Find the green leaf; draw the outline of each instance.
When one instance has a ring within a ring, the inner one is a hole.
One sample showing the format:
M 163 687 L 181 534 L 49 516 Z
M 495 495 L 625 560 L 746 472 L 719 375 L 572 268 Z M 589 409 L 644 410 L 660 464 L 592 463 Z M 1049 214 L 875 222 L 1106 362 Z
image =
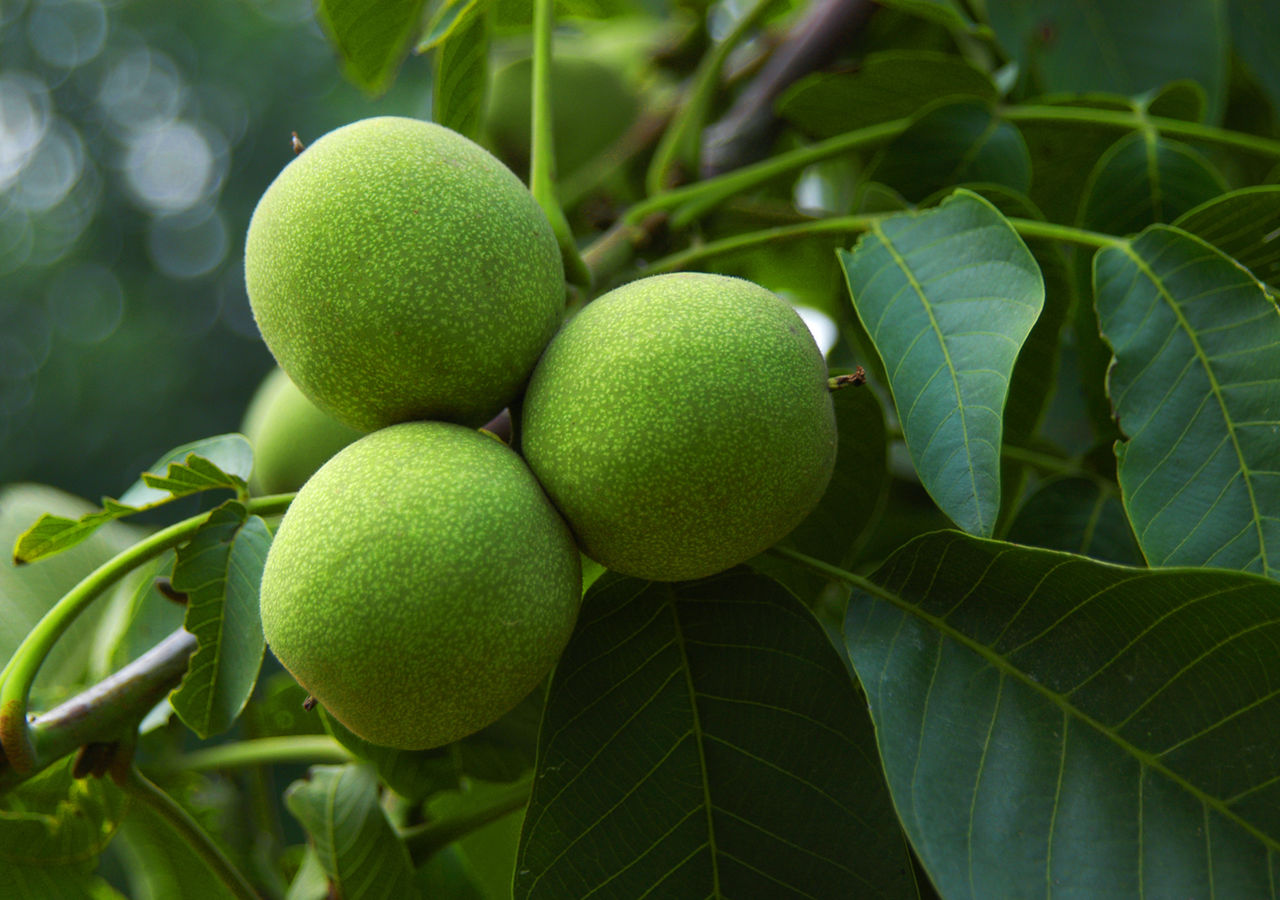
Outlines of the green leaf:
M 348 78 L 369 94 L 380 94 L 388 88 L 420 29 L 426 0 L 316 0 L 316 15 L 337 50 Z
M 912 894 L 910 867 L 887 801 L 862 700 L 821 627 L 789 593 L 765 577 L 737 569 L 699 582 L 657 584 L 607 575 L 587 594 L 574 635 L 554 674 L 540 736 L 537 772 L 518 856 L 514 895 L 518 898 L 606 896 L 627 897 L 903 897 Z
M 1120 564 L 1142 566 L 1144 561 L 1133 534 L 1115 486 L 1093 478 L 1069 476 L 1054 479 L 1042 485 L 1019 509 L 1008 530 L 1008 539 L 1013 542 L 1074 553 Z
M 214 510 L 189 543 L 178 549 L 172 581 L 173 588 L 188 595 L 184 627 L 199 639 L 183 682 L 170 696 L 170 703 L 183 722 L 203 739 L 231 728 L 253 691 L 266 647 L 259 614 L 259 584 L 272 536 L 263 519 L 249 515 L 241 504 L 231 501 Z
M 1036 262 L 1011 226 L 989 202 L 963 189 L 932 211 L 880 220 L 857 244 L 852 253 L 840 252 L 854 306 L 885 365 L 904 437 L 920 480 L 943 512 L 967 532 L 990 535 L 1000 506 L 1000 466 L 1003 410 L 1014 362 L 1044 303 L 1044 286 Z
M 339 896 L 375 900 L 414 900 L 420 896 L 407 850 L 396 834 L 378 802 L 377 784 L 372 768 L 360 763 L 343 766 L 318 766 L 311 769 L 307 780 L 294 782 L 285 793 L 285 805 L 306 830 L 321 864 Z
M 1017 61 L 1036 89 L 1045 92 L 1076 92 L 1103 91 L 1134 96 L 1183 78 L 1195 81 L 1206 90 L 1210 122 L 1219 120 L 1224 106 L 1229 45 L 1223 3 L 1198 1 L 1179 7 L 1178 15 L 1169 15 L 1169 7 L 1161 0 L 1129 0 L 1125 2 L 1085 3 L 1075 0 L 1034 0 L 1030 2 L 985 4 L 987 19 L 1007 54 Z
M 1280 848 L 1280 745 L 1275 740 L 1280 678 L 1280 586 L 1260 577 L 1225 571 L 1128 569 L 1064 554 L 967 537 L 953 532 L 923 536 L 895 554 L 851 600 L 845 628 L 849 652 L 867 693 L 894 802 L 916 850 L 942 896 L 950 900 L 1053 896 L 1124 900 L 1136 897 L 1274 897 L 1271 872 Z
M 76 866 L 43 867 L 23 866 L 10 866 L 0 860 L 0 882 L 4 885 L 6 898 L 10 900 L 102 900 L 127 900 L 92 871 L 92 867 Z
M 1280 205 L 1280 185 L 1264 185 L 1241 189 L 1211 199 L 1178 217 L 1173 224 L 1213 245 L 1252 272 L 1254 276 L 1274 288 L 1280 287 Z
M 421 54 L 437 47 L 451 36 L 471 17 L 482 0 L 443 0 L 431 15 L 430 20 L 423 35 L 415 47 L 415 52 Z
M 73 759 L 69 757 L 0 796 L 0 865 L 47 867 L 72 866 L 93 861 L 113 836 L 128 806 L 127 796 L 108 779 L 77 779 L 72 776 Z
M 1102 333 L 1116 355 L 1108 383 L 1121 430 L 1129 438 L 1116 446 L 1119 481 L 1126 508 L 1145 557 L 1154 565 L 1199 565 L 1255 571 L 1280 579 L 1280 390 L 1280 367 L 1276 363 L 1280 339 L 1280 311 L 1262 284 L 1218 250 L 1179 229 L 1154 225 L 1124 246 L 1100 251 L 1095 258 L 1095 293 Z
M 877 155 L 866 176 L 899 191 L 907 200 L 918 201 L 935 192 L 960 183 L 976 182 L 1000 184 L 1026 194 L 1030 186 L 1030 159 L 1027 147 L 1017 127 L 998 118 L 987 104 L 976 100 L 960 100 L 931 107 Z
M 325 728 L 331 736 L 358 757 L 372 765 L 380 778 L 394 791 L 412 802 L 419 802 L 439 791 L 453 789 L 458 786 L 460 774 L 457 762 L 449 746 L 418 751 L 399 750 L 374 744 L 356 735 L 320 707 L 319 711 Z
M 831 480 L 819 504 L 786 539 L 787 544 L 805 553 L 836 565 L 847 565 L 854 559 L 887 500 L 889 487 L 886 438 L 883 410 L 873 390 L 868 387 L 849 386 L 835 391 L 832 396 L 837 421 L 837 457 Z
M 882 5 L 931 21 L 953 32 L 973 32 L 977 27 L 959 0 L 883 0 Z
M 160 556 L 130 573 L 116 587 L 104 611 L 100 629 L 94 636 L 91 659 L 91 671 L 95 679 L 104 678 L 146 652 L 166 636 L 182 626 L 185 615 L 184 608 L 164 595 L 159 588 L 158 581 L 171 575 L 175 553 L 167 551 Z
M 471 138 L 476 138 L 482 128 L 488 84 L 488 55 L 489 43 L 488 22 L 483 3 L 477 1 L 468 5 L 436 50 L 433 86 L 433 120 Z
M 44 514 L 16 540 L 14 552 L 15 564 L 25 564 L 61 552 L 85 540 L 104 524 L 197 493 L 214 489 L 229 489 L 241 496 L 247 495 L 247 479 L 252 467 L 252 451 L 247 439 L 238 434 L 227 434 L 184 445 L 166 454 L 118 499 L 103 497 L 102 508 L 74 518 Z
M 1226 5 L 1229 12 L 1230 29 L 1235 51 L 1245 63 L 1266 92 L 1274 111 L 1280 114 L 1280 69 L 1275 62 L 1275 49 L 1280 43 L 1280 7 L 1265 0 L 1231 0 Z
M 985 103 L 997 101 L 996 90 L 987 74 L 956 55 L 928 51 L 902 50 L 869 54 L 854 74 L 816 73 L 795 83 L 779 98 L 777 112 L 796 127 L 812 137 L 822 139 L 887 121 L 914 115 L 923 107 L 944 98 L 970 97 Z
M 1226 183 L 1209 161 L 1189 146 L 1159 136 L 1153 132 L 1135 132 L 1120 139 L 1099 159 L 1085 188 L 1079 218 L 1083 227 L 1111 234 L 1123 235 L 1133 233 L 1155 222 L 1170 222 L 1183 213 L 1225 191 Z
M 104 528 L 67 553 L 36 566 L 17 566 L 7 559 L 0 563 L 0 668 L 7 661 L 25 637 L 56 602 L 85 576 L 142 537 L 145 532 L 130 525 L 117 523 Z M 93 680 L 86 648 L 94 645 L 94 634 L 105 613 L 105 605 L 97 604 L 78 617 L 41 665 L 34 693 L 44 706 L 44 699 L 61 700 L 77 687 Z M 41 514 L 47 512 L 74 519 L 94 508 L 90 503 L 51 487 L 33 484 L 14 484 L 0 487 L 0 545 L 13 546 L 19 535 Z
M 218 876 L 179 834 L 147 804 L 134 804 L 111 845 L 111 851 L 119 854 L 126 876 L 130 897 L 134 900 L 231 900 L 235 897 Z

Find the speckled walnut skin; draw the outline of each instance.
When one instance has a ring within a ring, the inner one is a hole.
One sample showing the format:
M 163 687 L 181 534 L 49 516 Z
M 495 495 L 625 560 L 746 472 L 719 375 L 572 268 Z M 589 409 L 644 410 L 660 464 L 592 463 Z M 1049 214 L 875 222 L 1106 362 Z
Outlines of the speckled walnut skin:
M 523 403 L 522 450 L 538 479 L 571 526 L 585 553 L 611 570 L 651 580 L 684 580 L 706 576 L 738 564 L 777 542 L 797 525 L 821 499 L 834 465 L 837 433 L 824 360 L 802 320 L 781 298 L 743 279 L 683 272 L 629 283 L 595 300 L 558 332 L 535 370 Z
M 563 314 L 565 290 L 560 252 L 546 217 L 520 180 L 482 147 L 439 125 L 405 118 L 379 117 L 359 121 L 332 131 L 311 144 L 279 174 L 260 200 L 249 226 L 245 255 L 246 284 L 254 314 L 266 343 L 289 376 L 318 407 L 358 430 L 369 431 L 400 421 L 435 418 L 479 427 L 517 395 Z
M 424 749 L 452 742 L 494 722 L 530 692 L 550 670 L 572 633 L 581 595 L 580 558 L 569 531 L 521 458 L 494 437 L 449 423 L 417 422 L 393 426 L 366 436 L 334 456 L 303 487 L 279 526 L 266 562 L 261 589 L 262 623 L 269 647 L 303 687 L 352 732 L 373 743 L 404 749 Z

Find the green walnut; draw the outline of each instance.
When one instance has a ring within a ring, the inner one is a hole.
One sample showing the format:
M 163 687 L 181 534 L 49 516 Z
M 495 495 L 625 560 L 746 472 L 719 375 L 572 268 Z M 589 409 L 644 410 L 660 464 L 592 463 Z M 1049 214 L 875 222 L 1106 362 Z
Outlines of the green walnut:
M 278 363 L 317 407 L 362 432 L 413 419 L 437 419 L 477 426 L 489 420 L 518 394 L 563 313 L 565 288 L 558 243 L 544 214 L 520 180 L 485 149 L 442 126 L 405 118 L 379 116 L 344 126 L 316 140 L 284 169 L 263 195 L 250 222 L 245 251 L 246 284 L 258 327 Z
M 340 451 L 305 484 L 281 522 L 265 563 L 260 596 L 262 622 L 268 645 L 297 681 L 351 732 L 372 743 L 402 749 L 423 749 L 447 744 L 489 725 L 511 709 L 545 677 L 569 639 L 582 593 L 579 556 L 568 529 L 520 457 L 492 436 L 449 423 L 414 421 L 374 432 Z
M 792 530 L 820 500 L 832 472 L 836 448 L 835 420 L 823 358 L 802 320 L 781 298 L 750 282 L 722 276 L 688 273 L 650 277 L 628 284 L 597 299 L 566 324 L 549 345 L 533 375 L 523 405 L 522 449 L 530 466 L 575 533 L 583 552 L 611 570 L 651 580 L 683 580 L 706 576 L 738 564 L 774 544 Z
M 277 367 L 266 376 L 249 403 L 241 428 L 254 449 L 254 465 L 249 487 L 256 493 L 270 494 L 297 491 L 320 466 L 341 449 L 360 437 L 362 433 L 337 421 L 319 409 L 297 388 L 283 371 Z
M 551 62 L 552 127 L 557 167 L 561 173 L 570 174 L 614 145 L 633 123 L 638 109 L 637 95 L 615 68 L 587 57 L 557 54 Z M 492 142 L 504 159 L 517 168 L 527 168 L 530 151 L 532 60 L 524 57 L 495 72 L 486 119 L 486 127 Z

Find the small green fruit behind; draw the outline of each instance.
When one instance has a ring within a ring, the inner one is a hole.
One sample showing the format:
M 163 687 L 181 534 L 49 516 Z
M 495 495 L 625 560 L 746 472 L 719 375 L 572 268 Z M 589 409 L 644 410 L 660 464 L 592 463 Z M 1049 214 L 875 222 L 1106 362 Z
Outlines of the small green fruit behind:
M 570 174 L 614 145 L 632 124 L 638 110 L 638 98 L 617 69 L 586 57 L 557 54 L 551 63 L 551 88 L 554 100 L 552 129 L 558 170 L 563 174 Z M 530 152 L 532 60 L 524 57 L 495 72 L 485 126 L 501 155 L 520 171 L 527 167 Z
M 436 124 L 383 116 L 346 125 L 316 140 L 284 169 L 261 198 L 249 226 L 245 255 L 247 289 L 259 328 L 278 363 L 309 398 L 333 417 L 366 432 L 400 421 L 431 418 L 482 425 L 518 394 L 563 312 L 565 287 L 559 250 L 551 226 L 525 186 L 491 154 L 460 135 Z
M 254 450 L 254 466 L 249 486 L 256 493 L 270 494 L 297 491 L 319 467 L 337 452 L 361 436 L 360 432 L 337 421 L 319 409 L 294 385 L 285 372 L 277 367 L 268 374 L 255 393 L 247 408 L 241 430 L 248 438 Z
M 836 431 L 824 360 L 800 317 L 780 298 L 750 282 L 716 275 L 676 274 L 643 278 L 600 297 L 569 322 L 552 341 L 532 377 L 524 403 L 522 449 L 534 473 L 564 515 L 587 554 L 611 570 L 651 580 L 685 580 L 710 575 L 750 558 L 788 534 L 821 499 L 835 460 Z
M 424 749 L 452 742 L 494 722 L 532 690 L 552 667 L 571 634 L 580 600 L 581 573 L 577 550 L 566 526 L 522 460 L 499 440 L 455 424 L 424 422 L 398 425 L 369 434 L 337 454 L 306 483 L 281 523 L 266 561 L 261 588 L 261 615 L 267 642 L 282 664 L 343 725 L 369 742 L 402 749 Z

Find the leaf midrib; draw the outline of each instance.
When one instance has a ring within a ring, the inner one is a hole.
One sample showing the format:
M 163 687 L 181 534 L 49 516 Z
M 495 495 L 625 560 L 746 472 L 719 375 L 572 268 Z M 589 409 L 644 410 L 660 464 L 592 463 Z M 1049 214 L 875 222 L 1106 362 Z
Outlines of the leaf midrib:
M 844 572 L 846 581 L 858 590 L 890 604 L 930 626 L 944 636 L 955 641 L 978 655 L 999 671 L 1015 679 L 1059 708 L 1064 714 L 1072 716 L 1112 742 L 1143 766 L 1160 773 L 1193 796 L 1248 832 L 1271 850 L 1280 851 L 1280 840 L 1271 837 L 1226 807 L 1224 801 L 1197 787 L 1158 761 L 1157 757 L 1138 748 L 1074 705 L 1032 678 L 1002 655 L 950 625 L 943 619 L 925 612 L 917 605 L 875 582 Z M 945 558 L 945 550 L 937 556 Z
M 1236 433 L 1234 421 L 1228 409 L 1219 383 L 1196 333 L 1165 286 L 1141 256 L 1134 251 L 1132 241 L 1127 241 L 1117 246 L 1155 287 L 1172 312 L 1178 324 L 1190 340 L 1197 359 L 1201 364 L 1209 382 L 1211 391 L 1219 407 L 1238 462 L 1241 475 L 1246 487 L 1252 513 L 1252 524 L 1257 535 L 1263 572 L 1269 574 L 1271 569 L 1267 556 L 1267 549 L 1261 523 L 1261 516 L 1250 471 Z
M 980 495 L 976 482 L 973 456 L 970 446 L 967 418 L 967 410 L 962 397 L 958 380 L 958 374 L 946 343 L 945 338 L 922 286 L 902 255 L 897 250 L 893 243 L 883 230 L 881 222 L 877 221 L 871 225 L 873 233 L 878 237 L 895 264 L 903 274 L 919 300 L 940 347 L 953 385 L 960 422 L 964 450 L 967 462 L 966 470 L 969 476 L 978 526 L 984 534 L 988 531 L 979 500 Z

